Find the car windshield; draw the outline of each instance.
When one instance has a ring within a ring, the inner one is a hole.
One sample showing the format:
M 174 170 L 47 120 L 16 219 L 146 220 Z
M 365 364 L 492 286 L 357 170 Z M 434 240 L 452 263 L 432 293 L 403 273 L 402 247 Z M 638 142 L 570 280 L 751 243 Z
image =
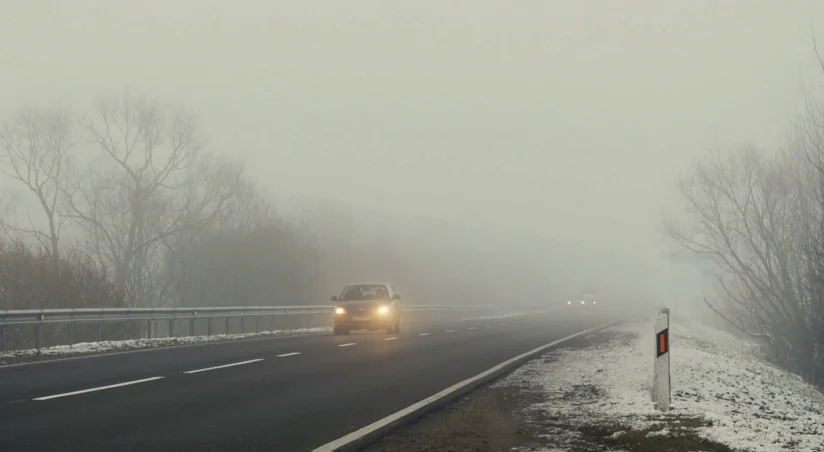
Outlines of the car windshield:
M 389 295 L 386 286 L 382 285 L 352 285 L 345 288 L 340 299 L 342 301 L 373 300 L 389 300 Z

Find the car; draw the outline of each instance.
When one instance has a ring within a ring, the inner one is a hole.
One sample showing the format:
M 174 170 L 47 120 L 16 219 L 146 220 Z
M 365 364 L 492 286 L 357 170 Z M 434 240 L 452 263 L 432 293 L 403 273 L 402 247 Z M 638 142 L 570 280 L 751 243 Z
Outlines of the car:
M 571 307 L 575 307 L 597 305 L 599 297 L 597 288 L 593 287 L 587 287 L 578 295 L 567 300 L 566 304 Z
M 333 334 L 338 335 L 344 335 L 356 330 L 386 330 L 387 333 L 396 334 L 400 333 L 400 296 L 388 283 L 358 283 L 346 285 L 339 296 L 332 296 L 331 301 L 335 302 L 334 309 L 334 319 Z
M 572 306 L 580 306 L 597 305 L 597 300 L 592 299 L 588 300 L 582 299 L 574 299 L 576 300 L 569 299 L 571 300 L 567 300 L 567 305 Z

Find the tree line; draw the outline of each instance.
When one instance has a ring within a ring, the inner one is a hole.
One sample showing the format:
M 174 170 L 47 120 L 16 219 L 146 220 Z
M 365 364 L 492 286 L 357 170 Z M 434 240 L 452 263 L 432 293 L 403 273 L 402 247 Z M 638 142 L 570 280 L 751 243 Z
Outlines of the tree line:
M 3 238 L 0 277 L 4 289 L 0 294 L 0 306 L 8 308 L 74 306 L 164 306 L 184 303 L 195 278 L 201 277 L 189 262 L 199 253 L 221 240 L 239 240 L 238 234 L 276 234 L 281 224 L 262 190 L 246 177 L 241 163 L 206 152 L 204 139 L 191 112 L 161 104 L 146 97 L 128 95 L 100 102 L 80 120 L 63 108 L 27 107 L 18 111 L 0 130 L 0 169 L 7 180 L 23 190 L 34 203 L 23 216 L 12 199 L 6 199 L 6 211 L 2 221 Z M 288 232 L 298 237 L 301 232 L 293 227 Z M 93 287 L 82 281 L 97 281 Z
M 54 106 L 26 106 L 0 123 L 0 182 L 20 195 L 18 200 L 7 193 L 0 202 L 0 309 L 112 307 L 328 304 L 328 298 L 345 283 L 367 279 L 393 282 L 411 303 L 531 302 L 538 295 L 549 301 L 545 275 L 532 257 L 505 255 L 470 240 L 472 234 L 464 230 L 445 235 L 443 225 L 360 210 L 325 199 L 303 199 L 288 204 L 255 182 L 244 170 L 243 162 L 229 158 L 227 152 L 212 152 L 191 111 L 126 91 L 120 96 L 99 101 L 91 111 L 77 112 Z
M 800 375 L 820 387 L 824 387 L 824 102 L 810 94 L 805 106 L 791 126 L 790 137 L 779 149 L 765 149 L 752 145 L 712 151 L 678 180 L 678 188 L 687 208 L 685 218 L 665 220 L 667 234 L 684 249 L 706 256 L 716 263 L 715 282 L 721 298 L 703 300 L 712 311 L 738 330 L 762 341 L 767 357 L 777 364 Z

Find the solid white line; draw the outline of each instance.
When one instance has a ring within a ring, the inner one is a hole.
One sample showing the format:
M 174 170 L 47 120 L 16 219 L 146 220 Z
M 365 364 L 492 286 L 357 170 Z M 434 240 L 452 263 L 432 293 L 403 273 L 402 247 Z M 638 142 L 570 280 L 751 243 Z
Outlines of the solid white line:
M 32 399 L 36 401 L 40 401 L 69 396 L 108 389 L 113 388 L 136 384 L 145 382 L 152 381 L 164 378 L 165 377 L 153 377 L 144 379 L 131 381 L 122 383 L 99 387 L 82 390 L 66 393 L 36 398 Z
M 446 333 L 450 333 L 454 332 L 454 330 L 446 330 Z
M 430 334 L 431 333 L 426 332 L 428 333 L 419 333 L 418 336 L 426 336 Z
M 406 416 L 417 411 L 426 406 L 435 402 L 472 383 L 498 371 L 519 360 L 537 354 L 546 349 L 558 344 L 582 335 L 589 334 L 614 322 L 605 323 L 544 345 L 510 359 L 475 376 L 462 381 L 427 398 L 405 408 L 349 434 L 316 448 L 311 452 L 332 452 Z
M 472 327 L 469 327 L 468 330 L 473 330 L 476 328 Z
M 389 337 L 391 338 L 386 338 L 383 340 L 388 341 L 395 340 L 398 338 L 396 337 Z
M 276 355 L 276 357 L 286 357 L 290 356 L 299 355 L 302 353 L 300 352 L 289 352 L 291 353 L 279 354 L 281 355 Z
M 344 344 L 340 344 L 337 346 L 341 347 L 345 347 L 349 346 L 356 345 L 356 343 L 348 343 Z
M 194 370 L 182 372 L 185 374 L 190 374 L 219 369 L 230 367 L 247 364 L 260 361 L 264 359 L 255 359 L 239 362 L 223 365 L 213 367 Z

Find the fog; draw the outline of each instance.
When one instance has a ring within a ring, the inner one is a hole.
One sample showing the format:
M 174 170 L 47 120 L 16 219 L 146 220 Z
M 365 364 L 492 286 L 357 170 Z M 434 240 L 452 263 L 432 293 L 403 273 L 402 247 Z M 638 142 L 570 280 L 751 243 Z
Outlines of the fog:
M 297 212 L 316 199 L 332 200 L 371 220 L 386 213 L 385 226 L 413 241 L 400 248 L 408 256 L 416 249 L 456 287 L 439 293 L 460 296 L 477 280 L 499 279 L 489 299 L 567 296 L 585 283 L 609 287 L 617 297 L 659 300 L 673 295 L 667 252 L 671 251 L 660 230 L 660 215 L 680 203 L 674 188 L 675 177 L 710 147 L 724 147 L 749 141 L 770 147 L 780 142 L 808 87 L 817 83 L 818 71 L 812 48 L 812 31 L 824 28 L 824 5 L 820 1 L 666 2 L 649 0 L 388 2 L 382 1 L 317 2 L 184 0 L 135 2 L 96 0 L 0 2 L 0 119 L 27 105 L 66 105 L 74 111 L 86 111 L 96 99 L 119 95 L 125 88 L 193 111 L 208 142 L 208 151 L 244 161 L 249 175 L 277 198 L 280 210 Z M 424 300 L 424 277 L 407 279 L 401 269 L 368 272 L 341 264 L 318 285 L 318 295 L 352 279 L 391 279 Z M 22 187 L 5 179 L 0 182 L 3 192 L 26 194 Z

